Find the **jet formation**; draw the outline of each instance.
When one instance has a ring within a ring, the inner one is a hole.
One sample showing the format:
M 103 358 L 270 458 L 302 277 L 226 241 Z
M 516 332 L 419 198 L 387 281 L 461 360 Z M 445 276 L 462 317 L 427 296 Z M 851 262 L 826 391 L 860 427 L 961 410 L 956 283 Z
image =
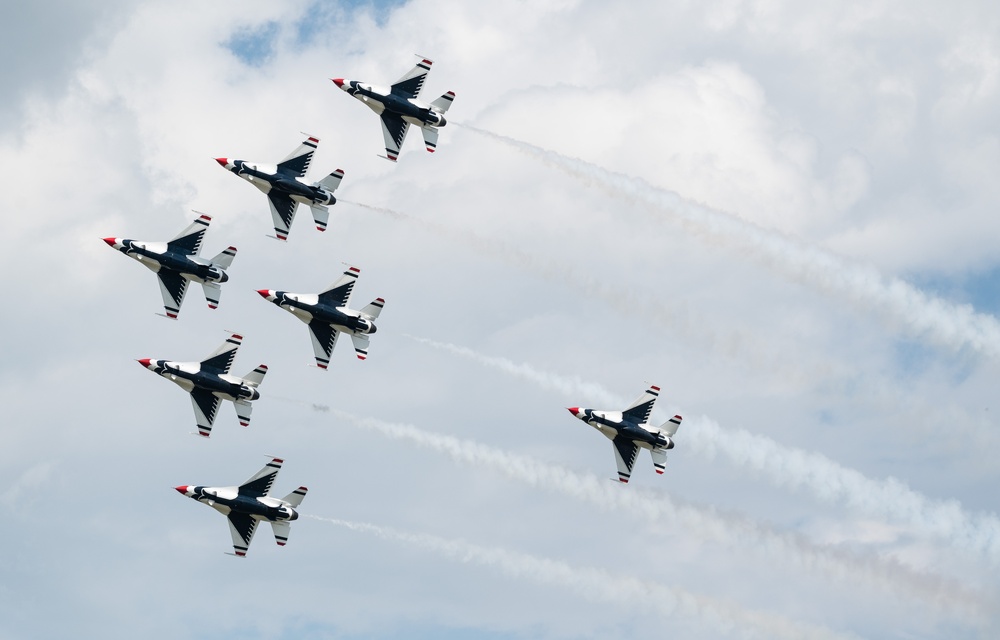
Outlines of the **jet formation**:
M 344 173 L 340 168 L 318 182 L 310 182 L 304 178 L 319 142 L 318 138 L 308 137 L 282 161 L 274 165 L 224 158 L 215 158 L 221 166 L 254 185 L 267 196 L 273 220 L 274 229 L 277 240 L 286 241 L 299 204 L 306 204 L 311 208 L 316 226 L 319 231 L 325 231 L 328 225 L 329 211 L 327 207 L 336 203 L 333 193 L 340 185 Z
M 265 289 L 257 290 L 263 298 L 294 315 L 308 325 L 317 367 L 326 370 L 339 334 L 344 333 L 350 335 L 358 358 L 364 361 L 368 356 L 369 338 L 377 329 L 374 323 L 385 304 L 385 300 L 379 297 L 358 311 L 348 308 L 351 295 L 360 271 L 357 267 L 350 266 L 338 280 L 325 290 L 316 294 L 303 294 Z
M 307 488 L 301 486 L 284 497 L 279 499 L 270 495 L 271 488 L 283 463 L 281 458 L 274 458 L 241 486 L 213 487 L 184 485 L 175 487 L 176 491 L 211 507 L 227 517 L 235 555 L 244 558 L 260 521 L 270 522 L 277 544 L 282 547 L 286 544 L 290 531 L 290 522 L 300 517 L 296 510 L 306 495 Z
M 230 246 L 211 259 L 204 259 L 198 255 L 211 219 L 208 215 L 201 215 L 169 242 L 147 242 L 121 238 L 109 237 L 102 239 L 111 247 L 136 260 L 154 272 L 158 278 L 166 317 L 177 320 L 190 280 L 202 285 L 209 308 L 217 309 L 221 294 L 221 284 L 230 280 L 226 272 L 237 252 L 235 247 Z
M 412 70 L 388 87 L 340 78 L 331 79 L 339 88 L 362 102 L 380 116 L 385 143 L 386 159 L 397 161 L 401 146 L 411 124 L 420 127 L 428 152 L 435 152 L 440 128 L 448 124 L 444 116 L 453 102 L 455 95 L 451 90 L 429 104 L 418 100 L 423 84 L 432 64 L 432 60 L 422 59 Z
M 241 378 L 229 373 L 243 337 L 234 333 L 217 349 L 205 359 L 199 362 L 178 362 L 145 358 L 137 361 L 145 368 L 175 383 L 190 394 L 199 435 L 209 438 L 221 400 L 233 401 L 241 426 L 248 427 L 253 406 L 249 403 L 260 398 L 258 388 L 267 372 L 267 366 L 262 364 Z
M 620 482 L 625 483 L 629 481 L 639 448 L 649 449 L 656 473 L 663 474 L 666 460 L 666 452 L 674 447 L 673 437 L 681 423 L 683 417 L 676 415 L 659 427 L 654 426 L 648 422 L 655 401 L 659 394 L 660 388 L 656 386 L 650 386 L 645 393 L 638 398 L 624 411 L 607 411 L 572 407 L 567 409 L 573 415 L 596 429 L 612 441 Z

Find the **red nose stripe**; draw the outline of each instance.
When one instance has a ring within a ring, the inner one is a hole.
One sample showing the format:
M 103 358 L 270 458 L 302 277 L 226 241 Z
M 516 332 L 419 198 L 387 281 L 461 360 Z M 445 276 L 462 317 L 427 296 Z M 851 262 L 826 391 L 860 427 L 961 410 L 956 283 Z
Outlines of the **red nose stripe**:
M 571 407 L 567 410 L 575 416 L 579 413 L 579 408 L 577 407 Z
M 221 166 L 225 167 L 228 163 L 228 159 L 226 158 L 217 158 L 215 159 Z
M 143 367 L 148 368 L 150 365 L 151 359 L 147 358 L 143 359 L 137 360 Z

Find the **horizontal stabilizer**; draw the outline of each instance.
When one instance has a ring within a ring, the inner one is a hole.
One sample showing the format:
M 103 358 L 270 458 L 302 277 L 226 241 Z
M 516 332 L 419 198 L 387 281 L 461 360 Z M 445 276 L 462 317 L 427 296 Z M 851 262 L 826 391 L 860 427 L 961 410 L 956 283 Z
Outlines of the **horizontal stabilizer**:
M 351 334 L 351 336 L 356 352 L 358 359 L 365 360 L 368 354 L 369 340 L 369 336 L 364 334 Z
M 261 364 L 252 371 L 245 375 L 243 379 L 247 384 L 253 387 L 257 387 L 261 384 L 268 369 L 267 365 Z
M 659 474 L 663 474 L 665 469 L 665 465 L 667 457 L 666 454 L 666 450 L 662 449 L 651 449 L 650 451 L 656 473 Z
M 385 302 L 383 298 L 377 298 L 360 310 L 361 315 L 373 320 L 378 318 L 384 306 Z
M 312 205 L 311 208 L 316 227 L 319 231 L 325 231 L 328 225 L 329 213 L 329 209 L 324 206 L 318 205 Z
M 218 283 L 210 282 L 204 282 L 202 285 L 209 308 L 214 309 L 218 307 L 221 294 L 221 288 Z
M 252 404 L 243 400 L 235 400 L 234 406 L 241 426 L 245 427 L 249 426 L 252 410 Z
M 320 180 L 318 184 L 331 192 L 335 191 L 340 185 L 341 181 L 344 176 L 344 172 L 342 169 L 338 169 L 321 180 Z
M 300 505 L 307 493 L 308 489 L 300 486 L 295 490 L 287 495 L 282 500 L 290 505 L 294 508 Z
M 441 96 L 441 97 L 432 102 L 430 106 L 442 114 L 447 112 L 453 101 L 455 96 L 454 92 L 450 91 Z
M 675 416 L 660 426 L 660 431 L 666 435 L 672 437 L 677 431 L 682 421 L 682 417 L 679 415 L 675 415 Z
M 290 532 L 290 524 L 286 521 L 272 521 L 271 524 L 276 542 L 279 546 L 285 546 Z
M 434 152 L 436 149 L 439 131 L 433 127 L 421 127 L 422 132 L 424 139 L 426 148 L 428 152 Z
M 211 262 L 215 265 L 225 270 L 230 267 L 237 252 L 236 248 L 230 245 L 229 247 L 212 258 L 211 257 Z

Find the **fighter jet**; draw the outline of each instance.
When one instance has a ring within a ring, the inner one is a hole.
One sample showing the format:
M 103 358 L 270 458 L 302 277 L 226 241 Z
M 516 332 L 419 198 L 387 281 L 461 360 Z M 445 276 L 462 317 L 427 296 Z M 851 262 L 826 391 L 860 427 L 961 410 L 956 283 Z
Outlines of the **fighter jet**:
M 429 104 L 420 101 L 419 96 L 426 76 L 432 64 L 432 60 L 422 59 L 413 69 L 389 87 L 385 87 L 341 78 L 331 79 L 339 88 L 358 99 L 380 115 L 385 142 L 386 158 L 396 162 L 401 146 L 411 123 L 421 128 L 428 152 L 434 152 L 437 146 L 438 128 L 447 125 L 444 115 L 452 104 L 455 94 L 451 90 Z
M 361 271 L 351 265 L 333 285 L 318 294 L 301 294 L 262 289 L 257 292 L 264 298 L 291 313 L 308 324 L 317 366 L 322 369 L 327 369 L 338 335 L 342 332 L 351 336 L 358 358 L 365 361 L 368 353 L 369 336 L 377 331 L 374 321 L 379 315 L 384 305 L 384 299 L 378 298 L 358 311 L 347 307 L 356 280 Z
M 211 221 L 208 215 L 200 215 L 193 223 L 168 242 L 141 242 L 128 239 L 109 237 L 102 240 L 111 247 L 138 261 L 157 274 L 167 318 L 177 319 L 190 280 L 201 284 L 210 309 L 216 309 L 221 295 L 221 283 L 227 282 L 229 278 L 225 271 L 231 264 L 238 250 L 231 246 L 209 260 L 198 256 L 204 235 Z
M 300 487 L 281 499 L 268 495 L 284 460 L 274 457 L 267 465 L 240 486 L 218 487 L 192 486 L 188 485 L 175 487 L 176 491 L 205 504 L 227 516 L 235 553 L 239 557 L 245 557 L 258 524 L 261 520 L 270 522 L 277 544 L 282 547 L 286 544 L 290 530 L 290 522 L 299 518 L 295 508 L 299 506 L 306 495 L 307 487 Z
M 639 447 L 650 450 L 656 473 L 661 474 L 665 471 L 666 451 L 674 447 L 673 437 L 681 423 L 683 417 L 676 415 L 658 428 L 647 422 L 660 389 L 656 386 L 650 386 L 648 390 L 623 411 L 603 411 L 573 407 L 568 409 L 573 415 L 593 427 L 612 440 L 618 470 L 619 482 L 628 483 Z
M 252 407 L 250 402 L 261 397 L 257 388 L 261 383 L 267 371 L 267 366 L 262 364 L 242 378 L 229 373 L 243 337 L 234 333 L 208 357 L 200 362 L 178 362 L 145 358 L 137 361 L 145 368 L 175 383 L 190 394 L 200 436 L 209 437 L 221 400 L 233 401 L 241 426 L 249 426 Z
M 309 137 L 277 165 L 271 165 L 224 158 L 215 159 L 223 167 L 249 182 L 267 195 L 277 239 L 286 241 L 298 204 L 302 203 L 311 207 L 318 231 L 326 231 L 330 211 L 327 206 L 337 203 L 333 193 L 339 186 L 344 175 L 343 170 L 338 169 L 318 182 L 312 183 L 304 178 L 319 140 L 313 137 Z

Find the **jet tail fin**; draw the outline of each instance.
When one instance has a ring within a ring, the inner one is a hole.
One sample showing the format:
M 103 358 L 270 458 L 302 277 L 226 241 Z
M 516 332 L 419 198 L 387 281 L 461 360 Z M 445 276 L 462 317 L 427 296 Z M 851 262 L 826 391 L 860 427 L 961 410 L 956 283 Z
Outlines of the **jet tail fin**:
M 439 98 L 432 102 L 431 105 L 435 110 L 443 114 L 449 109 L 455 97 L 454 92 L 448 91 Z
M 670 437 L 674 436 L 680 426 L 682 419 L 681 415 L 676 415 L 659 427 L 660 431 Z
M 282 500 L 290 505 L 294 508 L 297 508 L 301 503 L 306 495 L 308 488 L 300 486 L 295 490 L 287 495 Z
M 230 267 L 237 252 L 236 248 L 230 245 L 229 247 L 212 258 L 211 257 L 211 262 L 215 265 L 225 270 Z
M 266 365 L 261 364 L 252 371 L 245 375 L 243 379 L 247 384 L 255 388 L 261 384 L 268 369 Z
M 314 220 L 317 230 L 324 231 L 327 229 L 329 216 L 329 210 L 327 207 L 320 205 L 312 205 L 311 208 Z
M 361 309 L 360 313 L 367 318 L 371 320 L 377 319 L 383 309 L 385 302 L 383 298 L 378 298 L 373 301 Z
M 433 153 L 436 149 L 439 131 L 435 128 L 431 127 L 421 127 L 421 129 L 427 151 Z
M 344 176 L 344 172 L 342 169 L 338 169 L 319 181 L 318 184 L 331 192 L 335 191 L 340 185 L 341 181 Z
M 221 287 L 218 283 L 212 282 L 204 282 L 202 285 L 209 308 L 214 309 L 218 307 L 221 294 Z

